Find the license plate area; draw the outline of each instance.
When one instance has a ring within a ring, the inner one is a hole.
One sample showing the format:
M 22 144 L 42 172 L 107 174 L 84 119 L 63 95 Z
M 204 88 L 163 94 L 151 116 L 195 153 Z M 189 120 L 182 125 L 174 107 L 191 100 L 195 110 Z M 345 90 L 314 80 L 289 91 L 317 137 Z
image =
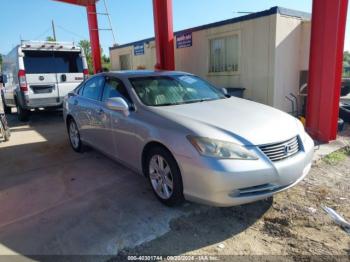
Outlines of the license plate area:
M 54 88 L 54 86 L 46 85 L 35 85 L 33 86 L 33 85 L 29 87 L 32 89 L 32 90 L 34 94 L 45 94 L 52 93 Z

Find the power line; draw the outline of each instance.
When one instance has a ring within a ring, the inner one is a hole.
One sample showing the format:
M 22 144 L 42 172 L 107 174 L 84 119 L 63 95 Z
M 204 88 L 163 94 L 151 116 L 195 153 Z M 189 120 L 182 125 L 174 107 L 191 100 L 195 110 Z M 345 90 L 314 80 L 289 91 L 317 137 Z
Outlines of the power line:
M 48 33 L 50 30 L 51 32 L 51 27 L 48 28 L 42 33 L 33 39 L 33 40 L 37 40 Z
M 81 39 L 85 39 L 88 37 L 83 36 L 72 31 L 67 29 L 60 25 L 56 25 L 57 27 L 66 32 L 77 37 Z

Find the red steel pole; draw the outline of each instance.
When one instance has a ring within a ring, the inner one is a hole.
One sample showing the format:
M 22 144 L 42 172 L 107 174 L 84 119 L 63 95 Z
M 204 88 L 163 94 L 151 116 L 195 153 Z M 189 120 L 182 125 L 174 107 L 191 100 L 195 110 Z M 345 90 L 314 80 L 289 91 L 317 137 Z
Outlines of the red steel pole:
M 348 0 L 313 0 L 311 43 L 308 91 L 307 103 L 306 126 L 307 130 L 314 139 L 323 142 L 328 142 L 336 139 L 337 134 L 340 94 L 345 33 Z
M 157 62 L 155 66 L 156 69 L 165 70 L 175 70 L 175 65 L 174 42 L 173 23 L 172 0 L 153 0 L 154 20 L 155 33 L 156 45 L 156 52 Z
M 98 26 L 97 16 L 96 9 L 96 4 L 90 4 L 86 6 L 87 10 L 88 23 L 89 27 L 90 38 L 92 57 L 93 58 L 94 72 L 95 74 L 101 72 L 102 72 L 101 55 Z

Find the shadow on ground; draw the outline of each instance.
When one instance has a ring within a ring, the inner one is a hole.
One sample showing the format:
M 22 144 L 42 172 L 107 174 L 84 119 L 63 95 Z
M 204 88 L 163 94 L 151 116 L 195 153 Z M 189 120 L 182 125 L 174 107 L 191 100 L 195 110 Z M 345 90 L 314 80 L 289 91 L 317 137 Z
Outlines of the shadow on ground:
M 194 211 L 188 216 L 184 216 L 174 220 L 170 224 L 171 230 L 164 235 L 154 240 L 139 246 L 133 249 L 126 249 L 120 252 L 120 257 L 117 256 L 116 259 L 130 255 L 179 255 L 205 247 L 210 245 L 217 244 L 242 232 L 253 225 L 258 220 L 269 210 L 272 205 L 273 199 L 269 199 L 246 205 L 228 208 L 208 208 L 201 212 Z

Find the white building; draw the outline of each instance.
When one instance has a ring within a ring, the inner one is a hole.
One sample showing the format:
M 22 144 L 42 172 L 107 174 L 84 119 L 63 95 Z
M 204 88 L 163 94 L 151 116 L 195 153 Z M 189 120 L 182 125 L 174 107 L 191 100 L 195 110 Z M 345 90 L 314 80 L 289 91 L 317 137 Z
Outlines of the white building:
M 244 94 L 245 98 L 273 106 L 288 112 L 291 112 L 291 102 L 284 98 L 292 93 L 298 95 L 301 84 L 305 82 L 308 68 L 310 35 L 311 29 L 310 14 L 278 7 L 274 7 L 268 10 L 181 31 L 175 33 L 175 56 L 176 70 L 189 72 L 200 76 L 221 87 L 242 87 L 246 89 Z M 155 42 L 154 37 L 136 42 L 110 48 L 110 54 L 113 70 L 146 69 L 153 69 L 156 62 Z

